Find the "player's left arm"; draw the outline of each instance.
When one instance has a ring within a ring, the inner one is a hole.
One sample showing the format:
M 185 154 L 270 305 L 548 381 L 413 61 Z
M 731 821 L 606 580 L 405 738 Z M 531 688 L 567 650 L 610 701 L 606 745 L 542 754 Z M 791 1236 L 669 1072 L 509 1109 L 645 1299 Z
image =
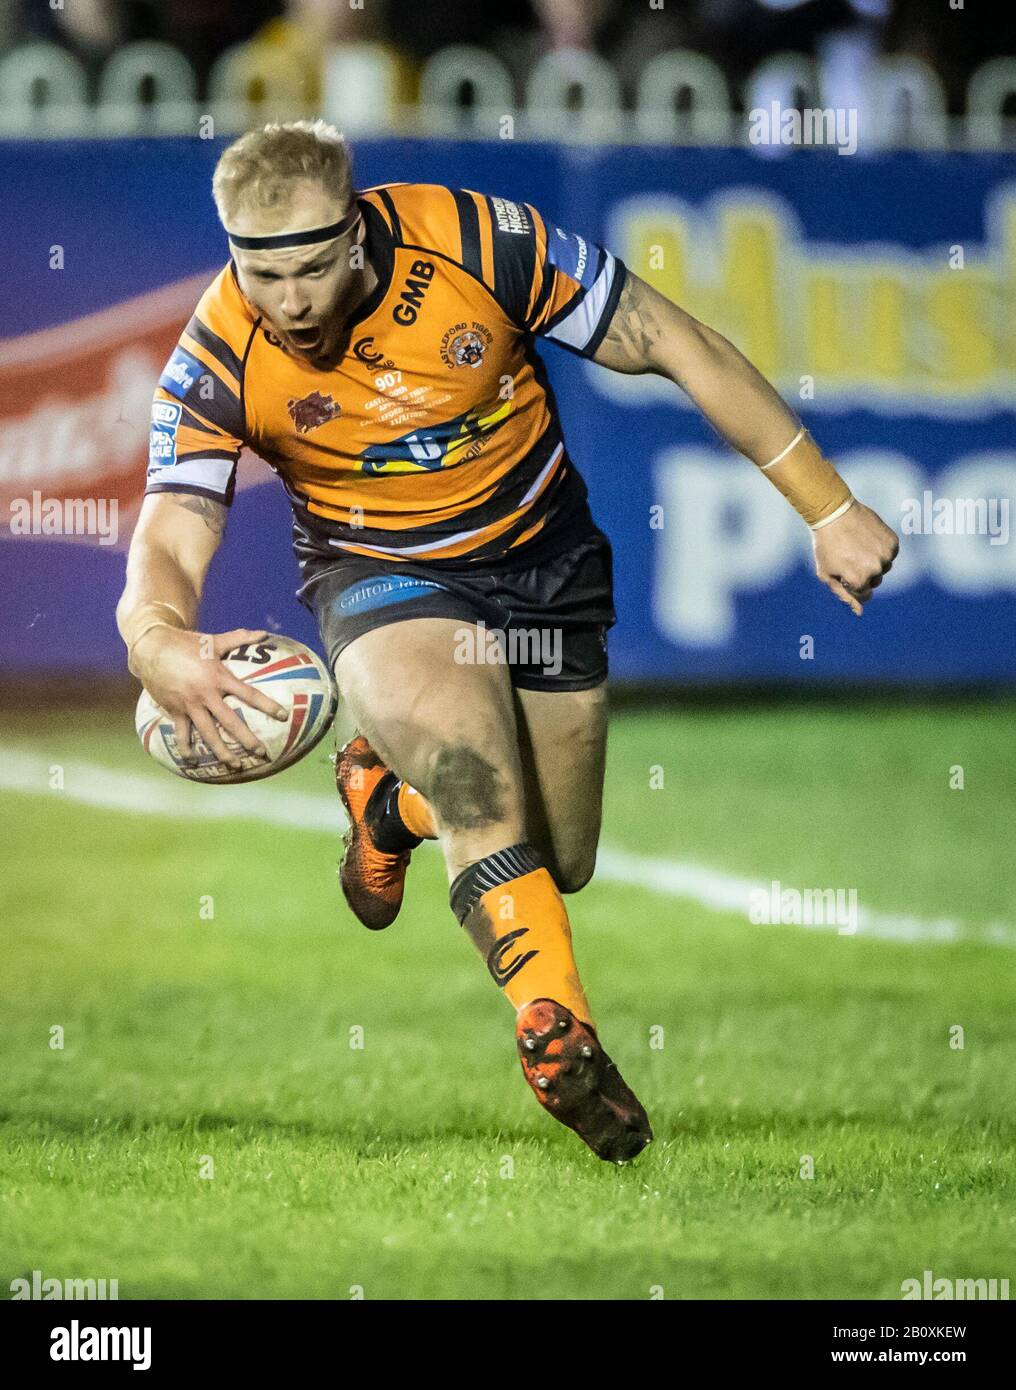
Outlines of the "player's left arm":
M 690 316 L 629 270 L 609 325 L 592 358 L 612 370 L 632 374 L 652 372 L 676 382 L 730 446 L 753 461 L 811 526 L 817 576 L 858 615 L 898 553 L 898 537 L 875 513 L 856 499 L 774 388 L 724 336 Z

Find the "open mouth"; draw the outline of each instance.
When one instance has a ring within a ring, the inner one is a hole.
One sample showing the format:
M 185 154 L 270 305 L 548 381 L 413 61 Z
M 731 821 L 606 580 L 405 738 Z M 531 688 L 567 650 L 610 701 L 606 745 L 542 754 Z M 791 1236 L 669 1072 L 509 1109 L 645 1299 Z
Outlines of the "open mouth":
M 288 330 L 287 335 L 296 346 L 303 348 L 310 348 L 316 346 L 322 336 L 320 327 L 309 327 L 305 328 Z

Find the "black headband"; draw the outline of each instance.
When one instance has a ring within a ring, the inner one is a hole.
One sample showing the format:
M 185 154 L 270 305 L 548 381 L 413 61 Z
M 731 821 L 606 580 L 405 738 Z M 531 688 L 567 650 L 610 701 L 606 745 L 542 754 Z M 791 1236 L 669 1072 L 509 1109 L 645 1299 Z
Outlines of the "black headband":
M 270 250 L 308 245 L 331 240 L 348 232 L 355 226 L 360 214 L 359 209 L 355 202 L 349 212 L 339 221 L 325 227 L 310 229 L 303 231 L 264 236 L 242 236 L 227 232 L 228 239 L 233 246 L 241 249 Z

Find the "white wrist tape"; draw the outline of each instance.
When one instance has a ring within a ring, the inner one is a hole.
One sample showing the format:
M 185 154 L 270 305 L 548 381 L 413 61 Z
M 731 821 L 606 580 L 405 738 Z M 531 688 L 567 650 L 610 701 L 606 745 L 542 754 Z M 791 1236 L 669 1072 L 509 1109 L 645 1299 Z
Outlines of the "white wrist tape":
M 854 503 L 856 499 L 852 495 L 828 516 L 816 522 L 811 524 L 810 529 L 816 531 L 830 524 L 844 514 Z
M 805 427 L 802 427 L 786 447 L 773 459 L 769 463 L 760 466 L 762 471 L 766 471 L 780 462 L 797 444 L 805 433 Z
M 842 514 L 850 504 L 851 496 L 849 489 L 832 464 L 824 457 L 806 428 L 802 426 L 784 448 L 767 463 L 756 465 L 791 504 L 807 524 L 812 527 L 829 522 Z
M 160 601 L 150 601 L 139 606 L 121 626 L 121 635 L 127 647 L 128 663 L 129 668 L 133 655 L 133 650 L 142 637 L 155 628 L 164 627 L 183 629 L 187 628 L 187 620 L 173 605 Z

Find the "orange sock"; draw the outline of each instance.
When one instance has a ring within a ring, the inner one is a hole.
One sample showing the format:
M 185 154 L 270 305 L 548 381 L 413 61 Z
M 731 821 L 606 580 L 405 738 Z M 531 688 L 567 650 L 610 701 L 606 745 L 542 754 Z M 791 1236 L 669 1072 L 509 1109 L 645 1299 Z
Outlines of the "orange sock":
M 431 806 L 425 797 L 403 780 L 398 787 L 397 804 L 399 815 L 407 829 L 412 833 L 426 839 L 437 839 L 437 831 Z
M 534 999 L 547 998 L 562 1004 L 584 1022 L 595 1027 L 573 956 L 570 925 L 564 901 L 547 868 L 530 866 L 539 861 L 528 846 L 512 846 L 470 866 L 452 885 L 452 906 L 471 939 L 483 955 L 493 978 L 517 1010 Z M 497 883 L 496 879 L 511 871 L 513 854 L 518 860 L 519 875 Z M 482 887 L 493 879 L 494 887 Z

